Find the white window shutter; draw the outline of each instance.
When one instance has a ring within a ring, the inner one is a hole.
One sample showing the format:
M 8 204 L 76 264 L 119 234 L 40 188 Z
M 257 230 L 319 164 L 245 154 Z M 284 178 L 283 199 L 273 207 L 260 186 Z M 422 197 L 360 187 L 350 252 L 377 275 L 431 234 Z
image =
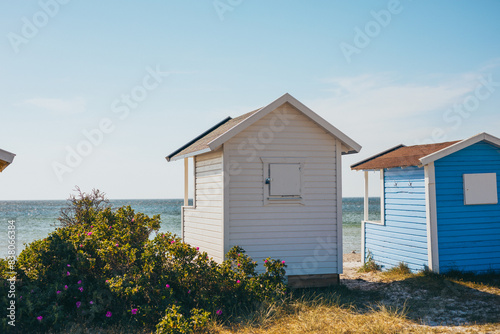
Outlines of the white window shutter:
M 300 163 L 270 163 L 269 166 L 270 186 L 270 190 L 269 192 L 270 196 L 301 196 L 301 178 Z
M 497 182 L 496 173 L 483 173 L 481 174 L 463 174 L 464 188 L 464 199 L 465 205 L 492 204 L 498 204 Z

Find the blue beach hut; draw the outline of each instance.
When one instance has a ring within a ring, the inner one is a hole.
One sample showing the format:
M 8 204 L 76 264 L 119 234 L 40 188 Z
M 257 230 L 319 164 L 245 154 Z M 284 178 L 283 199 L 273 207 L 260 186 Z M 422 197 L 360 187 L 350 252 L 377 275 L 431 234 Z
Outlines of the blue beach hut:
M 435 272 L 442 273 L 452 270 L 470 271 L 478 273 L 492 270 L 500 271 L 500 205 L 498 201 L 500 185 L 500 139 L 485 133 L 481 133 L 466 140 L 425 145 L 408 146 L 400 145 L 387 150 L 353 165 L 351 169 L 365 171 L 365 215 L 362 223 L 361 240 L 362 258 L 364 262 L 369 256 L 385 270 L 403 262 L 412 270 L 421 270 L 427 267 Z M 369 220 L 368 203 L 368 179 L 369 171 L 380 171 L 381 189 L 381 210 L 380 218 L 376 220 Z

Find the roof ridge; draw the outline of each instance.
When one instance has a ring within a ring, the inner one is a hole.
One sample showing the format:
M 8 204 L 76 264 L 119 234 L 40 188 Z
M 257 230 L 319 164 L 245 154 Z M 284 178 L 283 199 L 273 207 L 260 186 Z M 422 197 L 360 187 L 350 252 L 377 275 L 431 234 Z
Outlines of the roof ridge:
M 461 141 L 463 140 L 457 140 L 455 141 L 450 141 L 435 143 L 423 144 L 409 145 L 411 146 L 404 145 L 404 147 L 409 148 L 421 147 L 428 146 L 441 145 L 445 144 L 449 144 L 456 143 Z

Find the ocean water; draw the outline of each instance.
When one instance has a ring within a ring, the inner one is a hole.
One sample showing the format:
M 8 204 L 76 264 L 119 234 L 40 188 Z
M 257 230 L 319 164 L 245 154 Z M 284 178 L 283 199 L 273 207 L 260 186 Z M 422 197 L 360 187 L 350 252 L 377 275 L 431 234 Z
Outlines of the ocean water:
M 16 250 L 18 254 L 28 243 L 45 237 L 59 226 L 57 219 L 60 215 L 60 210 L 67 205 L 67 201 L 0 201 L 0 258 L 8 255 L 8 231 L 9 221 L 15 221 Z M 136 211 L 141 212 L 150 216 L 159 214 L 162 222 L 160 232 L 169 232 L 180 235 L 180 210 L 183 200 L 176 199 L 162 200 L 111 200 L 110 204 L 114 207 L 129 205 Z M 360 229 L 363 216 L 363 198 L 343 198 L 343 250 L 345 254 L 353 251 L 360 252 Z M 370 219 L 376 219 L 375 217 L 380 214 L 380 200 L 376 198 L 370 198 Z

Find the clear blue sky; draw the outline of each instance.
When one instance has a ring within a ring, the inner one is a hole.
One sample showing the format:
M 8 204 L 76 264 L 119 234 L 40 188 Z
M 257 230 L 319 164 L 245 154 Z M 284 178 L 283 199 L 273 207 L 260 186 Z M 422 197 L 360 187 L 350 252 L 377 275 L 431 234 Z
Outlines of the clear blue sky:
M 328 1 L 188 0 L 166 1 L 24 0 L 3 2 L 0 6 L 0 148 L 17 154 L 13 164 L 0 174 L 0 199 L 66 199 L 76 184 L 85 190 L 100 188 L 111 198 L 182 198 L 182 162 L 167 163 L 163 157 L 226 116 L 235 116 L 268 104 L 287 91 L 363 146 L 361 153 L 344 158 L 344 196 L 362 196 L 362 174 L 348 170 L 349 165 L 398 143 L 413 144 L 466 138 L 483 131 L 500 137 L 500 1 Z M 87 153 L 81 160 L 74 158 L 67 163 L 68 149 Z M 94 145 L 86 146 L 84 131 L 93 134 Z M 101 125 L 102 138 L 94 130 Z M 132 93 L 136 100 L 125 101 Z

